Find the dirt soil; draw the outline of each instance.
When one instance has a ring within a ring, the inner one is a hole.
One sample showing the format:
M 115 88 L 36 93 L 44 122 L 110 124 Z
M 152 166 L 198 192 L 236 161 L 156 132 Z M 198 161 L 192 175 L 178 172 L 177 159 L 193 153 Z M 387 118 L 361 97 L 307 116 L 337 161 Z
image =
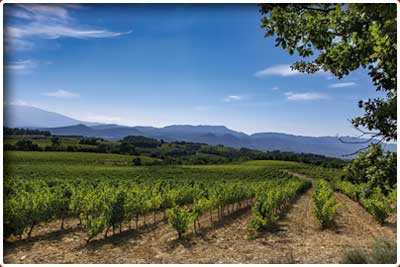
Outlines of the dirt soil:
M 156 222 L 149 224 L 154 221 L 151 215 L 147 217 L 148 226 L 139 226 L 138 230 L 130 230 L 123 228 L 123 233 L 118 233 L 105 239 L 101 237 L 86 245 L 84 232 L 76 226 L 78 221 L 71 219 L 66 221 L 66 230 L 59 230 L 60 221 L 55 221 L 36 228 L 30 241 L 22 240 L 13 240 L 4 244 L 5 263 L 339 263 L 345 250 L 352 248 L 360 248 L 369 249 L 375 238 L 380 237 L 396 239 L 396 224 L 381 225 L 358 204 L 342 194 L 336 193 L 337 200 L 343 204 L 338 209 L 335 228 L 325 230 L 321 230 L 312 212 L 312 188 L 306 193 L 299 197 L 280 220 L 275 231 L 262 234 L 259 238 L 252 240 L 246 240 L 246 225 L 250 216 L 250 208 L 245 208 L 234 212 L 222 221 L 211 225 L 208 214 L 201 219 L 201 231 L 197 234 L 189 233 L 184 240 L 178 241 L 175 233 L 162 218 L 162 214 L 158 214 Z M 214 220 L 218 215 L 213 214 Z

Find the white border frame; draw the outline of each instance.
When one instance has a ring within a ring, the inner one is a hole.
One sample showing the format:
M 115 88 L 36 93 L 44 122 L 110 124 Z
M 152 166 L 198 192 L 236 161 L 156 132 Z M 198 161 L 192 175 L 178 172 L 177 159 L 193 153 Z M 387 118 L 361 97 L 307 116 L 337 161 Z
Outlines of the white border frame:
M 155 0 L 154 2 L 139 0 L 128 0 L 124 1 L 118 0 L 114 2 L 109 2 L 112 0 L 66 0 L 68 1 L 56 0 L 52 1 L 48 0 L 38 1 L 40 0 L 8 0 L 2 1 L 0 0 L 1 8 L 0 12 L 1 14 L 0 26 L 1 30 L 0 37 L 0 48 L 4 53 L 3 45 L 3 30 L 4 4 L 15 3 L 31 3 L 50 4 L 73 3 L 91 4 L 102 3 L 106 4 L 133 3 L 152 3 L 156 4 L 160 3 L 196 3 L 201 4 L 234 3 L 238 4 L 247 3 L 260 3 L 262 2 L 252 0 L 248 1 L 232 0 L 219 0 L 215 1 L 205 0 L 195 0 L 191 1 L 179 0 L 172 1 L 168 0 Z M 0 205 L 0 223 L 0 236 L 2 240 L 0 244 L 0 266 L 5 266 L 16 267 L 20 264 L 4 264 L 3 224 L 3 183 L 4 173 L 3 164 L 4 160 L 3 149 L 0 151 L 2 160 L 0 164 L 1 171 L 0 196 L 1 200 Z M 399 20 L 400 14 L 400 0 L 345 0 L 341 1 L 335 0 L 330 1 L 326 0 L 307 0 L 306 3 L 397 3 L 397 17 Z M 387 266 L 395 266 L 399 267 L 399 256 L 400 252 L 399 245 L 399 233 L 400 227 L 398 221 L 399 215 L 397 212 L 397 261 L 396 265 L 388 264 L 384 264 Z M 0 76 L 1 90 L 1 98 L 4 108 L 4 79 L 4 67 Z M 293 0 L 289 1 L 281 0 L 273 0 L 267 2 L 280 3 L 303 3 L 306 1 L 298 0 Z M 0 143 L 3 148 L 3 108 L 0 112 L 1 118 L 1 128 L 0 132 L 2 137 Z M 400 34 L 399 25 L 399 21 L 397 21 L 397 40 L 399 40 Z M 216 266 L 213 264 L 193 264 L 193 266 Z M 264 264 L 268 266 L 285 266 L 290 264 Z M 353 266 L 352 264 L 328 264 L 334 266 Z M 397 178 L 399 175 L 399 158 L 397 161 Z M 1 61 L 2 66 L 4 66 L 4 54 L 2 52 Z M 57 266 L 69 267 L 71 264 L 57 264 Z M 398 190 L 397 195 L 397 207 L 399 203 L 400 193 Z M 147 264 L 150 266 L 162 266 L 166 264 Z M 24 266 L 37 266 L 37 264 L 24 264 Z M 98 266 L 110 266 L 106 264 L 92 264 Z M 307 266 L 310 264 L 296 264 L 296 266 Z M 126 264 L 111 264 L 117 266 L 126 266 Z M 316 264 L 313 266 L 326 266 L 327 264 Z M 55 264 L 40 264 L 44 266 L 52 266 Z M 367 266 L 382 266 L 378 264 L 370 264 Z M 400 62 L 399 57 L 397 53 L 397 66 Z M 85 264 L 73 264 L 75 266 L 85 266 Z M 244 264 L 248 266 L 253 266 L 257 264 Z M 400 114 L 399 109 L 397 109 L 397 117 Z M 397 75 L 400 73 L 399 68 L 397 68 Z M 170 264 L 173 266 L 177 266 L 181 264 Z M 400 151 L 398 147 L 396 151 Z M 135 264 L 127 264 L 130 265 L 137 265 Z

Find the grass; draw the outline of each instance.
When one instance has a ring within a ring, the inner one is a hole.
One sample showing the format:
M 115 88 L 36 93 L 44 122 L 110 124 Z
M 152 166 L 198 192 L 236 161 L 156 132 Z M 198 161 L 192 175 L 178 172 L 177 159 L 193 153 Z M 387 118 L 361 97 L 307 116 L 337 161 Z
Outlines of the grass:
M 143 163 L 160 160 L 144 156 L 135 156 L 118 154 L 104 153 L 80 152 L 53 152 L 45 151 L 47 152 L 35 151 L 5 151 L 4 154 L 5 163 L 16 164 L 66 164 L 71 165 L 75 164 L 90 165 L 131 165 L 133 158 L 140 157 Z
M 107 154 L 83 152 L 37 152 L 15 151 L 4 151 L 4 176 L 6 180 L 9 177 L 31 178 L 35 179 L 48 178 L 58 178 L 62 179 L 87 178 L 106 179 L 110 178 L 117 179 L 155 179 L 159 178 L 172 179 L 186 179 L 189 177 L 194 180 L 205 177 L 210 180 L 221 179 L 252 179 L 262 176 L 267 178 L 269 175 L 268 170 L 275 169 L 276 161 L 251 161 L 244 163 L 213 165 L 178 165 L 156 166 L 131 166 L 132 159 L 136 156 L 113 154 Z M 143 163 L 150 160 L 158 160 L 140 155 Z M 297 163 L 290 162 L 285 163 L 293 165 Z
M 367 251 L 359 249 L 354 249 L 346 251 L 343 257 L 342 263 L 349 264 L 393 264 L 397 262 L 397 245 L 396 240 L 387 240 L 382 237 L 376 240 L 373 245 L 372 252 L 368 253 Z

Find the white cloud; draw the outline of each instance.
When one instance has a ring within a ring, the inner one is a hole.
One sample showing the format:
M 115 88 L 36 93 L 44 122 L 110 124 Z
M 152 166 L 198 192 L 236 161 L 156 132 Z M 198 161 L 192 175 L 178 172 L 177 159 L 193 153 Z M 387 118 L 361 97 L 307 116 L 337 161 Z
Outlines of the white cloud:
M 55 91 L 42 93 L 42 95 L 53 97 L 60 98 L 75 98 L 79 97 L 79 95 L 65 90 L 60 89 Z
M 5 43 L 7 49 L 16 49 L 20 50 L 25 49 L 32 49 L 34 45 L 34 38 L 50 39 L 65 38 L 87 39 L 92 38 L 111 38 L 131 33 L 131 31 L 125 32 L 116 32 L 105 29 L 98 29 L 78 24 L 75 18 L 70 15 L 70 10 L 80 8 L 79 5 L 61 4 L 20 4 L 7 10 L 8 15 L 16 17 L 25 21 L 25 23 L 21 23 L 8 26 L 5 29 Z
M 259 77 L 261 77 L 271 75 L 283 76 L 283 77 L 301 74 L 301 72 L 294 70 L 291 69 L 290 65 L 276 65 L 257 71 L 258 72 L 254 73 L 254 76 Z
M 31 106 L 27 101 L 21 100 L 15 100 L 8 103 L 4 103 L 7 105 L 11 105 L 26 106 Z
M 280 89 L 279 88 L 278 86 L 277 86 L 275 86 L 270 89 L 275 91 Z
M 230 95 L 226 97 L 223 100 L 223 101 L 228 102 L 239 101 L 243 99 L 243 97 L 242 96 L 234 95 Z
M 300 93 L 286 92 L 285 95 L 289 101 L 308 101 L 317 100 L 328 99 L 328 97 L 327 96 L 322 94 L 309 92 L 305 93 Z
M 80 39 L 99 38 L 107 38 L 120 36 L 121 35 L 128 34 L 131 32 L 120 33 L 122 32 L 114 32 L 106 30 L 102 30 L 84 29 L 75 28 L 65 25 L 42 25 L 38 23 L 30 23 L 32 24 L 21 26 L 9 26 L 7 30 L 8 36 L 15 39 L 27 37 L 37 37 L 47 39 L 55 39 L 63 37 L 67 37 Z
M 354 82 L 343 82 L 341 83 L 337 83 L 329 85 L 329 87 L 334 88 L 341 88 L 354 86 L 357 84 Z
M 4 100 L 3 101 L 3 105 L 6 106 L 12 105 L 23 106 L 34 107 L 39 108 L 43 108 L 39 106 L 27 101 L 19 99 L 15 99 L 13 100 L 8 100 L 10 101 Z
M 26 71 L 34 68 L 37 66 L 36 62 L 35 62 L 31 60 L 19 60 L 17 61 L 13 61 L 5 64 L 5 69 L 17 71 Z

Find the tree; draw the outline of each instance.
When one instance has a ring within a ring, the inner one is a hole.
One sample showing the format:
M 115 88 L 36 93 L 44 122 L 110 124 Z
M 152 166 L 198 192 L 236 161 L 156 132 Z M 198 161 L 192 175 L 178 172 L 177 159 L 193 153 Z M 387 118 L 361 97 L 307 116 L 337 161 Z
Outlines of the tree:
M 275 45 L 280 46 L 291 54 L 296 53 L 303 58 L 313 57 L 307 62 L 302 60 L 294 63 L 292 68 L 301 72 L 314 73 L 318 71 L 329 71 L 340 79 L 358 68 L 368 68 L 368 73 L 377 91 L 385 92 L 387 97 L 359 101 L 359 107 L 365 109 L 365 114 L 352 120 L 353 125 L 358 128 L 365 127 L 369 131 L 363 131 L 363 135 L 368 134 L 373 138 L 378 137 L 383 141 L 397 140 L 397 66 L 396 62 L 397 56 L 397 25 L 396 4 L 361 4 L 357 3 L 343 4 L 327 4 L 261 4 L 260 12 L 264 15 L 261 27 L 265 29 L 265 36 L 276 36 Z
M 346 179 L 355 184 L 366 183 L 369 191 L 379 187 L 386 196 L 392 189 L 396 187 L 397 173 L 397 154 L 389 151 L 384 152 L 380 145 L 372 145 L 368 150 L 359 154 L 360 155 L 344 168 Z
M 16 150 L 29 151 L 37 151 L 39 150 L 39 146 L 35 143 L 28 139 L 22 139 L 17 142 L 16 142 L 15 146 Z
M 143 148 L 154 148 L 159 147 L 161 143 L 157 140 L 155 139 L 142 136 L 127 136 L 120 141 L 125 142 L 130 144 L 136 147 Z
M 138 166 L 142 165 L 141 158 L 139 157 L 135 157 L 134 159 L 133 157 L 132 164 L 132 165 L 137 166 Z
M 127 142 L 125 142 L 123 141 L 119 146 L 119 153 L 126 154 L 134 154 L 135 152 L 135 147 L 131 144 Z
M 57 146 L 61 144 L 60 138 L 57 136 L 53 136 L 52 135 L 51 140 L 53 146 Z

